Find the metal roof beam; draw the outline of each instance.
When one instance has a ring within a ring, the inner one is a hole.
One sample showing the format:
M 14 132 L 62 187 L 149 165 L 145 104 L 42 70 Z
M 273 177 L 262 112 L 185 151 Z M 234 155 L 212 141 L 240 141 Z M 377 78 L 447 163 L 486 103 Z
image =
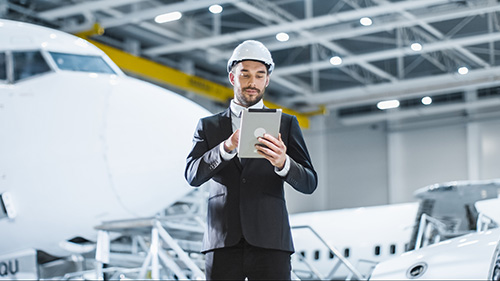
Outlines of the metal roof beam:
M 399 56 L 414 55 L 418 53 L 408 48 L 402 49 L 393 49 L 363 54 L 358 54 L 354 56 L 343 58 L 343 63 L 339 66 L 334 66 L 328 61 L 320 61 L 322 62 L 304 64 L 287 67 L 282 67 L 275 70 L 274 75 L 278 76 L 289 75 L 310 71 L 312 69 L 325 69 L 343 66 L 353 64 L 358 64 L 363 61 L 375 61 L 392 58 Z M 494 41 L 500 41 L 500 32 L 490 33 L 474 36 L 442 41 L 432 43 L 423 45 L 423 50 L 419 51 L 419 53 L 427 53 L 444 50 L 445 49 L 453 49 L 457 46 L 463 46 L 479 44 Z
M 241 0 L 200 0 L 196 1 L 185 1 L 180 3 L 176 3 L 168 5 L 159 6 L 154 8 L 140 11 L 129 14 L 122 18 L 107 20 L 103 21 L 102 24 L 103 27 L 108 28 L 123 25 L 130 23 L 135 23 L 143 21 L 152 19 L 158 15 L 175 11 L 184 12 L 206 8 L 214 4 L 218 4 L 221 5 L 229 3 L 235 3 Z
M 406 18 L 412 20 L 417 20 L 417 22 L 422 28 L 435 36 L 440 40 L 442 40 L 450 36 L 449 34 L 445 37 L 441 32 L 426 22 L 421 20 L 416 16 L 404 10 L 399 10 L 397 11 Z M 489 64 L 471 52 L 461 46 L 457 46 L 456 48 L 461 54 L 470 59 L 470 60 L 475 62 L 475 63 L 484 67 L 489 67 Z M 385 0 L 377 0 L 380 2 L 386 3 L 389 1 Z
M 84 2 L 77 4 L 68 5 L 63 7 L 42 12 L 38 13 L 38 16 L 46 20 L 55 20 L 58 18 L 62 18 L 84 13 L 89 12 L 106 9 L 123 5 L 132 4 L 143 0 L 102 0 L 100 1 L 96 1 Z
M 500 67 L 493 67 L 495 68 L 472 70 L 466 75 L 460 75 L 457 73 L 451 73 L 420 78 L 410 79 L 399 81 L 395 83 L 385 83 L 374 85 L 367 87 L 355 87 L 344 90 L 340 90 L 317 93 L 306 99 L 300 97 L 287 99 L 287 102 L 294 103 L 306 103 L 310 105 L 326 105 L 326 107 L 332 109 L 348 105 L 365 104 L 371 101 L 378 101 L 382 99 L 418 97 L 423 95 L 427 95 L 449 93 L 466 89 L 475 89 L 483 87 L 498 86 L 500 83 Z
M 357 10 L 348 11 L 336 14 L 317 17 L 309 19 L 299 20 L 292 23 L 288 22 L 270 26 L 266 26 L 259 28 L 226 34 L 216 37 L 198 38 L 186 41 L 182 43 L 156 47 L 145 50 L 148 55 L 168 54 L 170 53 L 183 52 L 203 47 L 225 44 L 250 38 L 261 37 L 275 34 L 279 32 L 294 31 L 298 31 L 347 21 L 356 20 L 365 16 L 375 16 L 390 13 L 396 7 L 399 9 L 413 9 L 446 3 L 449 3 L 449 0 L 421 0 L 417 1 L 407 0 L 409 1 L 398 2 L 388 5 L 384 5 Z
M 500 100 L 496 99 L 486 99 L 484 100 L 453 104 L 439 105 L 422 108 L 401 110 L 394 112 L 380 112 L 372 114 L 368 114 L 363 116 L 349 117 L 338 118 L 340 123 L 345 126 L 350 126 L 374 123 L 384 121 L 399 120 L 407 118 L 418 118 L 424 116 L 428 116 L 447 113 L 457 112 L 467 110 L 476 110 L 499 107 L 500 105 Z
M 187 1 L 166 5 L 127 14 L 123 17 L 114 19 L 104 20 L 100 23 L 102 27 L 107 28 L 123 25 L 133 22 L 137 23 L 142 21 L 151 19 L 161 14 L 177 11 L 184 12 L 206 8 L 213 4 L 218 4 L 235 3 L 241 0 L 199 0 L 197 1 Z M 103 0 L 99 1 L 85 2 L 84 3 L 73 5 L 38 13 L 39 17 L 49 20 L 54 20 L 57 18 L 66 17 L 91 11 L 95 11 L 142 1 L 143 0 Z
M 296 39 L 285 42 L 273 43 L 265 45 L 271 50 L 279 50 L 297 47 L 315 43 L 322 39 L 329 40 L 336 40 L 356 37 L 359 36 L 392 30 L 399 27 L 407 27 L 419 25 L 419 22 L 424 22 L 429 23 L 449 20 L 457 18 L 483 14 L 488 13 L 494 13 L 500 11 L 500 6 L 496 5 L 494 6 L 490 6 L 478 8 L 472 8 L 468 7 L 460 10 L 444 13 L 425 15 L 417 19 L 404 19 L 397 21 L 392 21 L 384 23 L 378 23 L 368 27 L 361 27 L 341 30 L 336 32 L 331 32 L 319 34 L 316 34 L 312 41 L 307 38 Z
M 248 13 L 257 13 L 257 11 L 259 15 L 265 15 L 266 19 L 272 16 L 267 11 L 271 10 L 276 12 L 278 15 L 273 17 L 281 24 L 286 23 L 292 23 L 287 19 L 299 20 L 292 15 L 283 10 L 279 7 L 271 3 L 268 3 L 266 11 L 262 11 L 257 9 L 249 4 L 245 3 L 241 3 L 236 6 L 244 9 Z M 395 81 L 397 79 L 388 73 L 375 66 L 365 62 L 360 62 L 360 66 L 380 77 L 391 81 Z M 330 40 L 319 39 L 318 43 L 322 45 L 330 50 L 339 54 L 347 56 L 352 55 L 352 53 L 337 44 L 329 41 Z M 354 79 L 361 83 L 367 83 L 366 79 L 357 73 L 351 70 L 341 68 L 341 70 Z M 298 33 L 310 41 L 315 37 L 315 34 L 307 30 L 299 30 Z M 286 19 L 279 16 L 279 15 L 286 15 Z M 299 93 L 304 94 L 301 90 Z M 314 73 L 310 74 L 314 77 Z M 316 70 L 311 70 L 313 72 Z

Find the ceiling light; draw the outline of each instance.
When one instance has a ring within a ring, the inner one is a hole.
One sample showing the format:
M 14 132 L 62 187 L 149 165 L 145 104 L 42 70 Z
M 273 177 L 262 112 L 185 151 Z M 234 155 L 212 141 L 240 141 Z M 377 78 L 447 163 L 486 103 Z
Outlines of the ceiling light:
M 335 56 L 330 59 L 330 63 L 333 65 L 338 65 L 342 64 L 342 58 L 339 57 L 339 56 Z
M 155 18 L 155 22 L 160 23 L 164 23 L 178 20 L 182 17 L 182 13 L 177 11 L 178 12 L 173 12 L 160 15 L 156 16 Z
M 422 49 L 422 45 L 419 43 L 415 43 L 411 44 L 411 49 L 414 51 L 421 51 Z
M 289 40 L 289 35 L 287 33 L 281 32 L 277 34 L 276 35 L 276 39 L 281 42 L 285 42 Z
M 426 105 L 430 105 L 432 102 L 432 98 L 428 96 L 424 97 L 421 99 L 422 104 Z
M 377 108 L 381 109 L 379 110 L 384 110 L 391 109 L 399 107 L 400 103 L 399 100 L 389 100 L 385 101 L 382 101 L 378 103 L 377 104 Z
M 369 17 L 364 17 L 360 19 L 360 23 L 364 26 L 368 26 L 372 25 L 373 22 L 372 21 Z
M 215 4 L 209 7 L 209 11 L 214 14 L 218 14 L 222 12 L 223 11 L 223 7 L 219 5 Z
M 461 67 L 458 69 L 458 73 L 462 75 L 464 75 L 468 73 L 469 71 L 470 70 L 466 67 Z

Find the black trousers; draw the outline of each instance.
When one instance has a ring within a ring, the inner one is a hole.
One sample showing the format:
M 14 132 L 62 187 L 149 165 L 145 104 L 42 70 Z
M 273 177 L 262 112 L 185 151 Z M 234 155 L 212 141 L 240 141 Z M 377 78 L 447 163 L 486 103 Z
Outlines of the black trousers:
M 246 277 L 249 280 L 291 280 L 291 265 L 290 252 L 268 249 L 252 246 L 243 239 L 236 245 L 231 247 L 213 250 L 205 253 L 206 265 L 206 276 L 207 280 L 245 280 Z

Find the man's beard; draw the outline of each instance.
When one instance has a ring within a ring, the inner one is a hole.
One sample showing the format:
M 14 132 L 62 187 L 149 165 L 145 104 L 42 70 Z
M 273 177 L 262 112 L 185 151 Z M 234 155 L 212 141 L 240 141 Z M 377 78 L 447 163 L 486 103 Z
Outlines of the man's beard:
M 262 99 L 264 92 L 263 90 L 261 94 L 261 90 L 257 88 L 247 87 L 246 88 L 242 88 L 241 91 L 237 95 L 239 103 L 244 106 L 247 107 L 249 107 L 254 105 L 259 102 Z M 254 100 L 249 100 L 244 94 L 244 92 L 247 90 L 255 90 L 257 93 Z

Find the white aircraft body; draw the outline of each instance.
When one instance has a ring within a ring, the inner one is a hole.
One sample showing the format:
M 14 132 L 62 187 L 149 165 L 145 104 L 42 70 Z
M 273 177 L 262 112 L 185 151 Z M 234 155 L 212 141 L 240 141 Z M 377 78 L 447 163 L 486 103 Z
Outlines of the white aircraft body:
M 411 260 L 417 263 L 419 255 L 409 253 L 426 250 L 433 254 L 432 247 L 442 251 L 446 247 L 465 247 L 458 242 L 451 244 L 450 239 L 482 230 L 483 226 L 478 226 L 477 222 L 482 217 L 486 220 L 485 225 L 491 228 L 500 226 L 500 204 L 497 198 L 500 194 L 500 180 L 488 180 L 486 181 L 474 181 L 452 182 L 427 186 L 416 191 L 415 196 L 420 199 L 418 202 L 359 208 L 295 214 L 290 217 L 296 251 L 296 258 L 302 259 L 306 263 L 296 262 L 294 266 L 297 276 L 307 279 L 340 279 L 348 277 L 350 272 L 346 266 L 340 266 L 339 259 L 343 258 L 354 267 L 363 278 L 368 278 L 377 264 L 390 260 L 399 266 L 398 260 L 400 256 L 407 260 L 401 264 L 410 266 Z M 484 245 L 493 251 L 496 245 L 491 245 L 495 239 L 493 230 L 491 235 L 481 234 L 477 246 Z M 435 272 L 446 272 L 447 268 L 443 267 L 435 266 Z M 486 267 L 491 266 L 490 259 L 486 263 L 483 258 L 479 263 Z M 476 276 L 485 272 L 480 268 L 476 268 Z M 384 279 L 392 276 L 376 273 Z M 443 246 L 435 244 L 444 240 Z M 469 259 L 465 255 L 463 263 Z M 463 267 L 472 270 L 473 266 Z M 319 239 L 313 232 L 318 233 Z
M 81 237 L 91 240 L 96 236 L 95 226 L 104 221 L 153 216 L 191 191 L 183 176 L 186 156 L 191 148 L 193 132 L 199 118 L 210 114 L 207 110 L 175 93 L 149 83 L 126 76 L 103 52 L 85 40 L 53 29 L 7 20 L 0 21 L 0 255 L 32 249 L 41 250 L 53 255 L 68 255 L 67 241 L 75 237 Z M 0 261 L 4 266 L 12 261 Z
M 495 228 L 468 234 L 434 244 L 412 251 L 403 254 L 397 257 L 379 263 L 372 272 L 370 280 L 483 280 L 499 280 L 500 276 L 500 228 Z M 487 213 L 490 219 L 497 219 L 500 215 L 500 199 L 483 200 L 476 203 L 477 208 L 482 214 Z M 500 220 L 496 220 L 497 226 L 500 222 Z
M 310 226 L 330 246 L 335 247 L 340 253 L 347 260 L 364 275 L 369 273 L 375 264 L 381 261 L 405 252 L 410 241 L 415 219 L 417 215 L 419 203 L 409 203 L 326 211 L 297 214 L 291 215 L 291 224 L 293 228 L 293 236 L 296 249 L 296 255 L 300 255 L 320 273 L 322 278 L 327 278 L 335 261 L 335 256 L 308 228 L 296 229 L 300 226 Z M 307 271 L 304 265 L 297 264 L 294 269 Z M 345 268 L 340 268 L 340 276 L 347 274 Z

